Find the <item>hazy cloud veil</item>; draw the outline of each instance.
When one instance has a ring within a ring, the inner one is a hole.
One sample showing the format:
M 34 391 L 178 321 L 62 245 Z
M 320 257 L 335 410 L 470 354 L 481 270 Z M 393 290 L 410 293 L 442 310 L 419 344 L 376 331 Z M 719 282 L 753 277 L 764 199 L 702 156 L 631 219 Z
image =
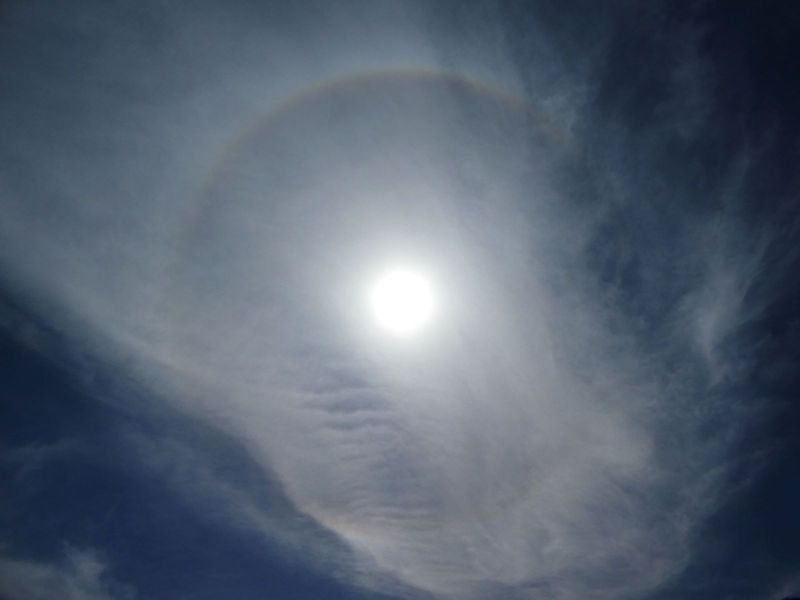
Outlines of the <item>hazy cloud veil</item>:
M 548 11 L 467 10 L 435 5 L 364 3 L 345 9 L 311 2 L 302 9 L 218 5 L 180 9 L 159 2 L 70 8 L 44 25 L 55 32 L 43 60 L 16 83 L 18 106 L 36 85 L 48 85 L 47 95 L 11 132 L 20 168 L 0 180 L 2 276 L 56 328 L 151 398 L 205 422 L 243 446 L 296 512 L 337 536 L 341 546 L 261 501 L 251 478 L 218 477 L 189 446 L 131 436 L 143 461 L 179 481 L 201 510 L 220 498 L 227 518 L 298 550 L 318 567 L 382 592 L 448 598 L 623 598 L 658 589 L 691 560 L 695 530 L 722 501 L 731 445 L 756 405 L 740 396 L 750 356 L 726 345 L 759 311 L 770 288 L 753 289 L 771 242 L 770 229 L 752 230 L 745 217 L 741 190 L 758 149 L 744 139 L 728 145 L 728 157 L 709 166 L 697 144 L 718 144 L 711 105 L 714 71 L 698 54 L 703 31 L 673 22 L 656 8 L 601 17 L 575 12 L 567 26 Z M 364 307 L 365 289 L 384 266 L 405 261 L 425 268 L 441 295 L 440 315 L 418 339 L 396 342 L 376 330 Z M 629 69 L 638 31 L 649 33 L 645 49 L 653 71 Z M 72 55 L 59 52 L 59 32 L 78 36 Z M 33 20 L 45 7 L 34 3 L 12 18 Z

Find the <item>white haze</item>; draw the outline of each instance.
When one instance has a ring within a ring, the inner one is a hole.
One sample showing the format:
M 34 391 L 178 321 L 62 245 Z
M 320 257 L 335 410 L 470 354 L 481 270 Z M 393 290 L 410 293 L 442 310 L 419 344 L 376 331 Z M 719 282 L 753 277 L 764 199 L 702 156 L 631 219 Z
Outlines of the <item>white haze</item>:
M 532 31 L 529 63 L 518 64 L 490 10 L 455 32 L 412 5 L 369 5 L 351 13 L 324 6 L 300 15 L 253 18 L 247 10 L 206 9 L 184 14 L 156 5 L 158 19 L 144 24 L 128 16 L 103 15 L 103 27 L 65 11 L 59 22 L 97 40 L 101 50 L 75 77 L 49 77 L 51 105 L 39 106 L 42 128 L 17 140 L 23 159 L 34 165 L 39 181 L 31 189 L 2 183 L 1 271 L 30 303 L 86 351 L 173 407 L 206 421 L 241 443 L 299 511 L 337 535 L 353 552 L 336 554 L 278 519 L 241 489 L 209 479 L 189 493 L 229 499 L 231 519 L 259 525 L 271 536 L 304 549 L 314 562 L 366 587 L 447 598 L 618 598 L 655 588 L 681 569 L 691 555 L 692 532 L 718 503 L 729 438 L 737 426 L 736 400 L 719 391 L 730 373 L 716 346 L 746 316 L 745 291 L 758 265 L 731 252 L 736 220 L 728 213 L 671 215 L 670 240 L 641 238 L 618 249 L 617 262 L 636 255 L 651 305 L 625 305 L 625 281 L 597 275 L 587 257 L 607 240 L 599 229 L 630 211 L 655 224 L 662 197 L 640 192 L 639 179 L 625 170 L 630 141 L 611 124 L 586 124 L 597 75 L 604 65 L 607 23 L 598 22 L 579 63 L 565 64 L 544 31 Z M 419 338 L 398 343 L 374 327 L 361 295 L 382 268 L 407 261 L 424 266 L 441 293 L 438 317 Z M 704 104 L 702 66 L 689 58 L 676 74 L 682 88 L 660 124 L 662 135 L 691 135 L 696 124 L 682 111 Z M 603 155 L 591 153 L 574 134 L 579 127 L 607 137 Z M 506 91 L 501 95 L 429 72 L 456 73 Z M 79 113 L 56 134 L 47 125 L 65 105 Z M 325 82 L 348 78 L 316 95 L 292 96 Z M 353 77 L 376 69 L 406 74 Z M 719 195 L 736 197 L 733 176 Z M 517 98 L 527 88 L 532 113 Z M 154 450 L 150 462 L 175 460 Z

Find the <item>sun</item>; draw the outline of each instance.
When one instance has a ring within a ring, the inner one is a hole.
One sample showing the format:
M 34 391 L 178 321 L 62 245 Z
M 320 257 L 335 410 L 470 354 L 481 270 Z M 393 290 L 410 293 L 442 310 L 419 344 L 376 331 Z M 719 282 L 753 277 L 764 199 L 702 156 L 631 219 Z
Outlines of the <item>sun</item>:
M 427 278 L 421 273 L 409 268 L 397 268 L 385 272 L 372 287 L 369 297 L 372 314 L 379 325 L 388 332 L 401 336 L 409 335 L 420 331 L 431 319 L 435 311 L 435 298 L 433 289 Z

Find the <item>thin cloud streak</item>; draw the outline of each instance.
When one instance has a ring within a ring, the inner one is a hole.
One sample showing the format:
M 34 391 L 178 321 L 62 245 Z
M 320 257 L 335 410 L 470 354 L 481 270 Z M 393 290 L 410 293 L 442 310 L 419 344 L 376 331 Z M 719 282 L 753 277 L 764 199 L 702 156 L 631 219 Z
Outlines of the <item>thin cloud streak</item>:
M 134 588 L 117 582 L 106 573 L 107 567 L 95 553 L 66 545 L 63 561 L 48 563 L 20 559 L 7 556 L 0 556 L 0 593 L 6 600 L 48 600 L 54 598 L 63 598 L 67 600 L 131 600 L 136 597 Z

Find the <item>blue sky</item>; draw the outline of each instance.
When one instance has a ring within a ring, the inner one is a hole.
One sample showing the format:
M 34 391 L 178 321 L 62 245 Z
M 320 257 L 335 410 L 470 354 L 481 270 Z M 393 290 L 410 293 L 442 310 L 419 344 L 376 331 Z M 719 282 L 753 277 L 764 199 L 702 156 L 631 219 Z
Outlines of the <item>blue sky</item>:
M 0 472 L 0 599 L 360 599 L 781 598 L 800 593 L 798 351 L 798 208 L 800 12 L 789 3 L 751 3 L 415 2 L 285 3 L 57 2 L 7 2 L 0 11 Z M 424 327 L 405 336 L 382 328 L 371 313 L 375 283 L 399 266 L 430 282 L 436 306 Z

